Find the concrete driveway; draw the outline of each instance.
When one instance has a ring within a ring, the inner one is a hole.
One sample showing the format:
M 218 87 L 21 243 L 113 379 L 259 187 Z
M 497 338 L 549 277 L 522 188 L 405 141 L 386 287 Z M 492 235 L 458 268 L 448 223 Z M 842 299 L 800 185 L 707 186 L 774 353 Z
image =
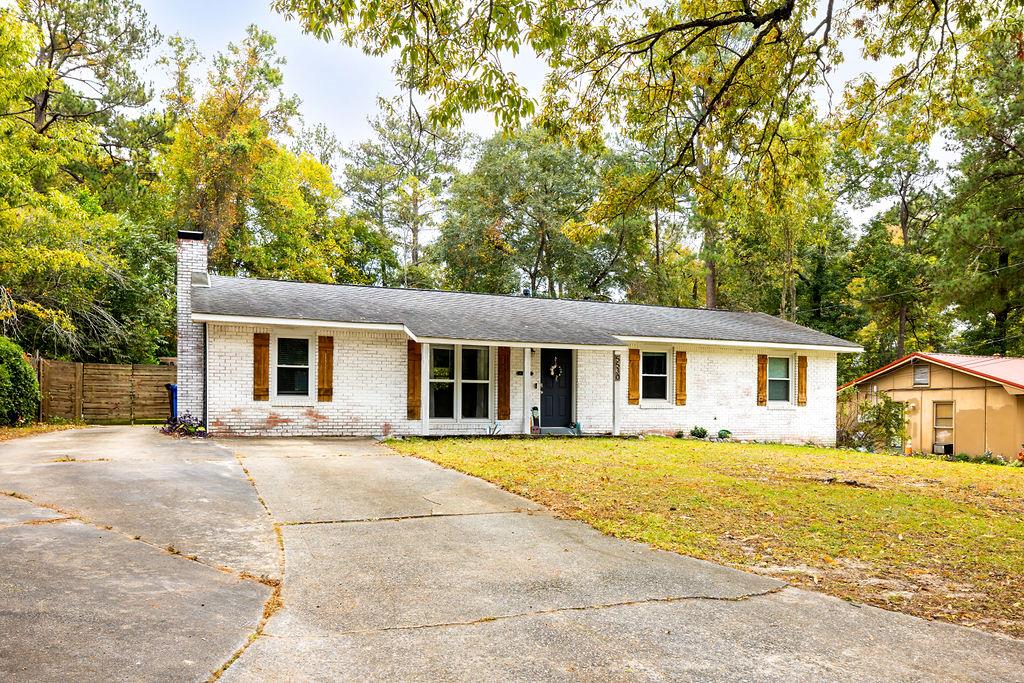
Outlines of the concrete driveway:
M 56 433 L 0 444 L 0 600 L 0 678 L 32 680 L 204 680 L 218 674 L 231 681 L 383 680 L 850 681 L 1020 681 L 1024 675 L 1024 642 L 857 605 L 785 586 L 776 581 L 604 536 L 584 524 L 557 519 L 535 505 L 478 480 L 417 459 L 401 457 L 372 442 L 334 439 L 175 441 L 146 428 L 104 427 Z

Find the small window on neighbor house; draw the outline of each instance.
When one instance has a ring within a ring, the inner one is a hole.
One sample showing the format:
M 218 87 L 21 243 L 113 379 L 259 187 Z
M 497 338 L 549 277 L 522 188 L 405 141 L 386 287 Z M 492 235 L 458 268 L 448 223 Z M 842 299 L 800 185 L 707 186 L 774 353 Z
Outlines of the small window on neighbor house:
M 791 388 L 790 359 L 786 357 L 770 357 L 768 360 L 768 401 L 789 401 L 791 396 Z
M 934 422 L 934 434 L 933 443 L 936 445 L 954 445 L 954 406 L 953 402 L 933 402 Z
M 641 371 L 641 398 L 651 400 L 662 400 L 667 399 L 668 383 L 668 354 L 664 352 L 642 352 Z
M 277 342 L 277 395 L 297 395 L 304 396 L 309 394 L 309 352 L 310 340 L 303 338 L 290 338 L 278 337 Z
M 913 386 L 928 386 L 930 382 L 930 366 L 924 364 L 919 365 L 915 365 L 913 369 Z

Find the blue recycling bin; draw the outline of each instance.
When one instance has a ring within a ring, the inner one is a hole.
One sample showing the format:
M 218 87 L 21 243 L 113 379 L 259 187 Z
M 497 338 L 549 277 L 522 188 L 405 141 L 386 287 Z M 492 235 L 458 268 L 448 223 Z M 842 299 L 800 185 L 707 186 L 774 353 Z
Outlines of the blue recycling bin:
M 173 383 L 167 383 L 164 385 L 168 395 L 170 415 L 171 418 L 177 418 L 177 384 Z

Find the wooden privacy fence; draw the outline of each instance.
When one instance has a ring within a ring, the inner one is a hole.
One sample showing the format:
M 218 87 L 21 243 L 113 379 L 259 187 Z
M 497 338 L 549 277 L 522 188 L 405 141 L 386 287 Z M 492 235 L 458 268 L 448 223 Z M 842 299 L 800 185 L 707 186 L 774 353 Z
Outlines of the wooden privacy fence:
M 172 365 L 143 365 L 80 363 L 40 359 L 35 361 L 42 396 L 41 405 L 41 419 L 53 417 L 90 422 L 125 423 L 166 419 L 169 413 L 166 383 L 176 383 L 176 367 Z

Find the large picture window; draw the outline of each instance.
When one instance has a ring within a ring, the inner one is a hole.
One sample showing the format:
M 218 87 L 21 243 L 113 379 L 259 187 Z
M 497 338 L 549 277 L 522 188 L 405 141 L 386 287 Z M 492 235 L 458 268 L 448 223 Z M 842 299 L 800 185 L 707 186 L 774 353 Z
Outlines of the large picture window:
M 430 405 L 430 417 L 434 419 L 489 419 L 491 399 L 490 356 L 488 347 L 445 345 L 432 345 L 430 349 L 429 397 Z
M 643 351 L 641 362 L 641 398 L 647 400 L 666 400 L 668 395 L 668 354 L 664 352 L 651 352 Z
M 277 342 L 276 375 L 276 393 L 281 396 L 307 396 L 309 392 L 310 358 L 310 340 L 306 338 L 296 338 L 278 337 Z
M 768 401 L 791 401 L 791 385 L 790 358 L 784 357 L 770 357 L 768 360 Z

